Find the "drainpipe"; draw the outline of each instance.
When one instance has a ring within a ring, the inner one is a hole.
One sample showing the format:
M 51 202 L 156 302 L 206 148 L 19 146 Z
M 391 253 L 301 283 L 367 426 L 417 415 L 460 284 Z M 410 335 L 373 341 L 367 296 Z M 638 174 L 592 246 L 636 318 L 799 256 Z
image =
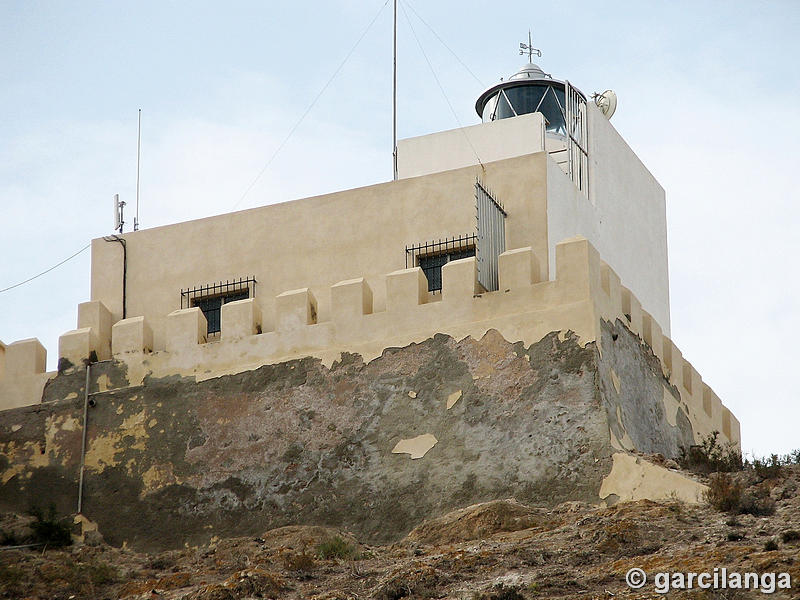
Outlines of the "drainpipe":
M 127 255 L 126 240 L 116 235 L 103 237 L 104 241 L 109 242 L 118 242 L 121 244 L 123 251 L 123 271 L 122 294 L 122 318 L 126 319 L 126 295 L 127 273 Z
M 87 434 L 88 411 L 89 399 L 89 390 L 91 363 L 87 363 L 86 367 L 85 388 L 83 414 L 83 425 L 79 480 L 77 509 L 77 513 L 81 514 L 82 510 L 83 488 L 85 465 Z

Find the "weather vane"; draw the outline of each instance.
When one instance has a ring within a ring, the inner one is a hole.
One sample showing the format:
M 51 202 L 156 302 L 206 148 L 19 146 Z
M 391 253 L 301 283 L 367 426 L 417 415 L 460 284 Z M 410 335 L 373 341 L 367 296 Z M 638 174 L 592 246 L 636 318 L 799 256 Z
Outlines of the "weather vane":
M 541 57 L 541 50 L 534 48 L 532 45 L 531 31 L 529 29 L 529 39 L 528 44 L 520 43 L 520 47 L 519 54 L 522 55 L 527 52 L 529 56 L 529 63 L 532 62 L 532 57 L 534 53 L 539 57 Z

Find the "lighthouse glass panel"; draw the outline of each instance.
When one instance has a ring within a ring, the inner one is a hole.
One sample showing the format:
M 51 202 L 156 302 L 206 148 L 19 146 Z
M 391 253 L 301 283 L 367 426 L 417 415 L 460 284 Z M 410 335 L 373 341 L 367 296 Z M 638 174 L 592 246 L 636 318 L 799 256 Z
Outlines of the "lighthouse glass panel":
M 546 120 L 546 132 L 555 134 L 566 135 L 566 130 L 564 112 L 565 103 L 563 90 L 550 85 L 527 84 L 508 88 L 497 93 L 486 102 L 482 117 L 484 122 L 501 119 L 534 112 L 541 112 Z

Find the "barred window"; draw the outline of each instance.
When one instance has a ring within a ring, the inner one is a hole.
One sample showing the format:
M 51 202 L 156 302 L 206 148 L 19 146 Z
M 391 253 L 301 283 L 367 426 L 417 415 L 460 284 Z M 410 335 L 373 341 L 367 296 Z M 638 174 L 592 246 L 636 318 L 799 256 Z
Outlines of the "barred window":
M 440 292 L 442 288 L 442 267 L 450 261 L 476 256 L 476 234 L 467 234 L 459 236 L 421 243 L 406 247 L 406 269 L 410 266 L 420 266 L 427 279 L 429 292 Z
M 234 301 L 247 299 L 255 296 L 256 281 L 254 277 L 240 278 L 212 284 L 207 284 L 181 290 L 181 308 L 199 307 L 207 320 L 207 335 L 216 337 L 221 331 L 221 306 Z
M 419 265 L 422 269 L 428 281 L 428 291 L 432 292 L 441 291 L 442 287 L 442 267 L 449 262 L 452 261 L 475 256 L 475 247 L 466 249 L 450 252 L 419 257 Z
M 223 304 L 235 301 L 249 298 L 249 291 L 244 291 L 230 294 L 207 297 L 194 298 L 193 302 L 193 306 L 200 308 L 207 320 L 207 334 L 213 334 L 221 332 L 221 308 Z

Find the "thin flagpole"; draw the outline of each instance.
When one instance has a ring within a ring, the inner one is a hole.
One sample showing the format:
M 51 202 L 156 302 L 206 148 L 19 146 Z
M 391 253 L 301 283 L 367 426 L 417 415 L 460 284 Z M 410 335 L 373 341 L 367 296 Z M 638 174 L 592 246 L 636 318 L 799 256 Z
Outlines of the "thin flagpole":
M 393 36 L 393 153 L 393 178 L 396 182 L 398 178 L 397 149 L 397 0 L 394 0 Z

